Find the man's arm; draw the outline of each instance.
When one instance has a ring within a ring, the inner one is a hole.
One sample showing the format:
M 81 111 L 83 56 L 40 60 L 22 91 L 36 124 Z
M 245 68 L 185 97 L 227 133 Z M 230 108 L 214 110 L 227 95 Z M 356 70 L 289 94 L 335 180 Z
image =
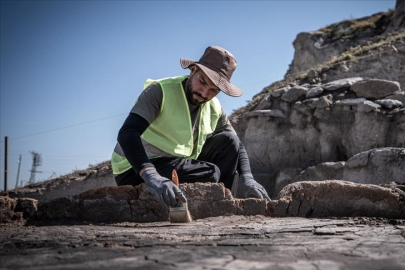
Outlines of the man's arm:
M 237 169 L 240 177 L 240 181 L 245 197 L 255 197 L 270 200 L 270 199 L 264 187 L 255 180 L 254 179 L 251 170 L 248 155 L 241 141 L 239 147 L 238 164 Z M 226 115 L 222 108 L 222 113 L 219 119 L 215 132 L 216 133 L 224 131 L 230 131 L 236 134 L 236 133 L 230 123 L 229 119 Z
M 149 124 L 144 118 L 139 115 L 134 113 L 130 113 L 126 119 L 124 123 L 119 132 L 117 140 L 121 147 L 127 159 L 136 173 L 141 174 L 145 168 L 149 167 L 153 167 L 153 165 L 147 156 L 140 137 L 147 128 Z
M 163 95 L 160 85 L 156 83 L 152 83 L 141 93 L 131 111 L 120 130 L 118 136 L 118 141 L 126 157 L 134 170 L 140 175 L 142 174 L 145 168 L 153 167 L 153 165 L 148 158 L 141 139 L 140 137 L 143 133 L 156 118 L 159 115 L 162 103 Z
M 159 94 L 161 91 L 160 87 L 152 86 L 142 93 L 120 130 L 117 139 L 125 156 L 132 167 L 141 177 L 145 182 L 148 189 L 162 204 L 173 207 L 178 205 L 180 203 L 176 198 L 176 194 L 180 199 L 181 201 L 186 202 L 186 199 L 182 192 L 171 180 L 161 176 L 156 170 L 154 166 L 148 158 L 142 143 L 141 136 L 148 127 L 150 122 L 151 122 L 156 118 L 160 111 L 161 97 Z M 142 117 L 141 115 L 145 115 L 147 117 Z M 154 91 L 150 91 L 153 87 Z M 145 118 L 149 119 L 149 123 Z
M 246 198 L 249 197 L 255 197 L 265 199 L 270 201 L 271 200 L 266 191 L 264 187 L 255 180 L 252 174 L 251 170 L 248 156 L 246 151 L 241 141 L 240 143 L 239 157 L 237 169 L 239 173 L 240 181 L 241 184 Z

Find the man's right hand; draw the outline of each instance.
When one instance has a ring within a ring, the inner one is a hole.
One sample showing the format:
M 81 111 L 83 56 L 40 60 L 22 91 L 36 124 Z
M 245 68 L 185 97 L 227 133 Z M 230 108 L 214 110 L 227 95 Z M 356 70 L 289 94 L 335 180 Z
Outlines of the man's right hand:
M 147 189 L 164 205 L 175 207 L 181 204 L 176 198 L 176 194 L 183 203 L 187 201 L 181 190 L 169 179 L 161 176 L 154 167 L 149 167 L 143 171 L 141 177 L 145 181 Z

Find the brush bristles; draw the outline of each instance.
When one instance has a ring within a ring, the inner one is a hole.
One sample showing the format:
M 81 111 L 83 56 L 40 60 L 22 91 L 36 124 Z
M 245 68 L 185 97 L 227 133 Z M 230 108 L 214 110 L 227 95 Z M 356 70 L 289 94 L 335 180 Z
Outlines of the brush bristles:
M 188 210 L 186 205 L 184 206 L 185 205 L 178 207 L 170 207 L 169 218 L 170 216 L 170 222 L 173 223 L 187 223 L 192 221 L 192 218 L 189 211 Z

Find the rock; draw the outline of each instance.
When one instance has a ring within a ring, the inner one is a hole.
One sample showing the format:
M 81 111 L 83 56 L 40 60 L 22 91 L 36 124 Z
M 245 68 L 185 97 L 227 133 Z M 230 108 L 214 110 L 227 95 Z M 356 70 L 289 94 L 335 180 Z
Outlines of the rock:
M 111 186 L 98 188 L 89 190 L 79 194 L 79 200 L 95 200 L 105 198 L 110 198 L 114 200 L 124 200 L 139 199 L 139 194 L 143 189 L 142 184 L 135 187 L 128 185 L 126 186 Z
M 318 109 L 329 108 L 333 103 L 333 99 L 332 95 L 328 94 L 330 95 L 323 96 L 319 98 L 316 104 L 316 108 Z
M 342 178 L 343 180 L 359 183 L 370 184 L 387 184 L 394 181 L 398 183 L 405 184 L 405 148 L 389 148 L 374 149 L 357 154 L 352 157 L 346 162 Z
M 39 205 L 36 218 L 43 221 L 50 220 L 70 220 L 103 223 L 120 222 L 146 222 L 169 221 L 169 208 L 159 203 L 148 190 L 144 189 L 144 185 L 139 185 L 135 187 L 130 186 L 106 187 L 87 191 L 74 197 L 70 196 L 56 199 Z M 180 184 L 180 188 L 188 199 L 188 208 L 191 214 L 194 219 L 227 215 L 243 215 L 272 214 L 272 210 L 267 210 L 267 205 L 265 200 L 259 199 L 252 199 L 242 200 L 233 198 L 230 191 L 226 189 L 222 183 L 218 184 L 214 183 L 201 183 L 197 182 L 192 184 Z
M 317 108 L 319 104 L 320 98 L 309 98 L 311 99 L 307 99 L 303 101 L 302 102 L 302 103 L 312 110 L 313 109 Z
M 304 114 L 309 116 L 310 115 L 312 114 L 312 110 L 314 110 L 309 106 L 308 105 L 301 102 L 295 102 L 293 108 L 296 110 Z
M 405 178 L 402 176 L 405 175 L 405 148 L 383 148 L 379 149 L 374 149 L 360 153 L 355 155 L 345 162 L 326 162 L 309 167 L 301 171 L 296 169 L 292 170 L 288 169 L 280 172 L 276 179 L 276 184 L 271 193 L 269 193 L 272 198 L 276 197 L 282 188 L 288 184 L 304 181 L 320 181 L 330 179 L 349 181 L 356 183 L 381 185 L 384 186 L 394 182 L 400 184 L 405 184 Z
M 380 99 L 382 100 L 377 100 L 374 102 L 386 108 L 391 109 L 401 107 L 403 107 L 403 103 L 401 101 L 390 99 Z
M 401 91 L 400 86 L 398 82 L 376 79 L 370 79 L 366 80 L 357 82 L 351 86 L 351 90 L 355 92 L 357 96 L 361 98 L 374 99 L 381 99 L 388 96 L 393 94 L 393 93 Z
M 269 94 L 265 96 L 259 103 L 255 108 L 255 110 L 265 110 L 270 109 L 271 105 L 271 94 Z
M 381 107 L 381 105 L 375 103 L 367 100 L 362 103 L 358 105 L 357 111 L 362 112 L 379 111 L 379 110 Z
M 347 99 L 336 101 L 336 105 L 355 106 L 356 106 L 364 104 L 367 100 L 364 98 L 356 98 L 354 99 Z
M 329 118 L 331 114 L 330 108 L 317 108 L 314 112 L 313 116 L 318 119 L 320 120 L 324 120 Z
M 384 98 L 384 99 L 388 99 L 397 100 L 403 103 L 404 105 L 405 103 L 405 92 L 403 91 L 395 93 L 392 95 L 390 95 Z
M 321 87 L 325 90 L 329 91 L 333 91 L 344 88 L 347 88 L 358 82 L 362 81 L 364 79 L 360 77 L 355 77 L 353 78 L 347 78 L 333 81 L 322 85 Z
M 333 228 L 316 228 L 314 232 L 315 235 L 334 235 L 336 234 L 336 230 Z
M 297 175 L 293 177 L 292 182 L 307 181 L 321 181 L 327 179 L 343 179 L 343 170 L 345 166 L 345 162 L 326 162 L 308 168 Z
M 299 86 L 295 86 L 295 87 L 290 88 L 287 92 L 282 95 L 281 99 L 287 102 L 292 103 L 293 103 L 302 97 L 306 97 L 305 96 L 308 90 L 307 88 Z
M 369 155 L 369 151 L 364 152 L 360 153 L 359 153 L 350 158 L 346 163 L 346 167 L 351 168 L 359 167 L 362 166 L 366 166 L 368 162 Z M 341 177 L 340 179 L 342 179 Z
M 2 209 L 4 208 L 0 209 L 0 224 L 11 223 L 15 220 L 15 214 L 13 210 L 7 209 Z
M 285 116 L 281 110 L 257 110 L 255 111 L 247 112 L 243 114 L 244 119 L 248 120 L 249 118 L 256 117 L 260 118 L 269 119 L 274 117 L 279 118 L 285 118 Z
M 0 208 L 4 209 L 13 210 L 14 210 L 16 203 L 17 202 L 13 199 L 5 196 L 0 196 Z
M 122 222 L 134 220 L 141 222 L 141 221 L 148 222 L 159 221 L 161 211 L 162 213 L 161 208 L 155 207 L 152 208 L 151 205 L 156 205 L 151 202 L 148 202 L 148 205 L 144 207 L 151 212 L 153 208 L 153 216 L 150 220 L 148 216 L 137 217 L 137 213 L 138 214 L 136 205 L 133 207 L 135 211 L 132 211 L 132 206 L 129 201 L 123 200 L 116 200 L 112 197 L 106 197 L 101 199 L 89 200 L 80 200 L 80 220 L 90 222 L 103 222 L 107 223 L 118 222 Z M 132 212 L 136 215 L 132 217 Z M 164 211 L 166 215 L 167 218 L 166 210 Z
M 238 200 L 239 207 L 243 209 L 243 215 L 266 215 L 267 204 L 266 200 L 251 198 L 247 198 L 249 199 Z
M 9 223 L 13 222 L 13 220 L 15 216 L 14 209 L 16 204 L 15 200 L 5 196 L 0 196 L 0 224 Z
M 271 93 L 271 96 L 276 97 L 280 97 L 287 92 L 288 88 L 289 89 L 291 88 L 288 86 L 286 87 L 285 87 L 275 90 Z
M 322 87 L 316 86 L 318 87 L 314 87 L 310 88 L 306 94 L 306 98 L 310 98 L 315 97 L 319 95 L 324 91 Z
M 280 171 L 275 181 L 276 183 L 274 187 L 269 194 L 271 198 L 276 198 L 279 193 L 286 185 L 297 182 L 306 181 L 321 181 L 327 179 L 337 179 L 339 180 L 343 179 L 343 174 L 345 162 L 326 162 L 309 167 L 304 170 L 300 169 L 302 168 L 287 169 Z
M 35 218 L 36 216 L 38 204 L 38 202 L 36 199 L 26 198 L 18 198 L 17 201 L 15 209 L 16 212 L 22 212 L 25 219 L 31 218 Z
M 81 204 L 79 199 L 74 198 L 71 196 L 67 196 L 65 197 L 61 197 L 53 200 L 49 202 L 41 203 L 39 202 L 38 206 L 37 219 L 40 220 L 50 220 L 54 221 L 61 220 L 83 220 L 82 209 Z
M 317 71 L 312 69 L 313 70 L 311 70 L 307 73 L 307 77 L 308 81 L 313 81 L 317 79 L 319 75 Z
M 275 208 L 275 215 L 279 217 L 287 216 L 319 218 L 328 217 L 343 217 L 358 216 L 387 217 L 396 219 L 405 217 L 405 205 L 400 191 L 394 191 L 390 189 L 374 185 L 355 184 L 350 182 L 335 180 L 328 180 L 319 182 L 307 181 L 294 183 L 287 186 L 279 193 L 277 206 Z
M 187 183 L 183 184 L 180 185 L 181 189 L 186 197 L 192 197 L 194 201 L 195 200 L 202 201 L 206 200 L 215 201 L 225 200 L 226 196 L 225 195 L 225 188 L 223 184 L 221 183 L 217 184 L 211 183 L 202 183 L 198 182 L 191 184 Z
M 279 193 L 283 188 L 289 184 L 293 183 L 294 179 L 302 170 L 302 168 L 285 168 L 287 169 L 279 170 L 277 176 L 276 174 L 274 188 L 269 192 L 269 196 L 272 198 L 276 198 Z

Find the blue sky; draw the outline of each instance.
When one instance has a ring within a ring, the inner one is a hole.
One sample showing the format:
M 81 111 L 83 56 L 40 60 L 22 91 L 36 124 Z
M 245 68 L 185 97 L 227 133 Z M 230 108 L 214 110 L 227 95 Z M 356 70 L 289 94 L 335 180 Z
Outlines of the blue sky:
M 359 18 L 395 8 L 395 0 L 370 1 L 283 1 L 1 1 L 0 64 L 0 189 L 4 188 L 4 136 L 9 137 L 8 164 L 8 187 L 14 189 L 18 167 L 18 159 L 21 154 L 22 158 L 19 180 L 29 180 L 32 163 L 31 151 L 41 153 L 42 165 L 37 168 L 36 181 L 47 180 L 52 175 L 60 176 L 109 159 L 116 141 L 117 133 L 140 92 L 145 79 L 184 75 L 189 72 L 180 68 L 179 59 L 184 58 L 198 60 L 208 45 L 219 45 L 231 51 L 238 61 L 238 67 L 232 79 L 233 83 L 245 91 L 240 98 L 229 97 L 221 92 L 218 96 L 227 114 L 243 106 L 256 94 L 273 82 L 282 79 L 292 60 L 294 52 L 293 41 L 299 32 L 313 31 L 341 20 Z

